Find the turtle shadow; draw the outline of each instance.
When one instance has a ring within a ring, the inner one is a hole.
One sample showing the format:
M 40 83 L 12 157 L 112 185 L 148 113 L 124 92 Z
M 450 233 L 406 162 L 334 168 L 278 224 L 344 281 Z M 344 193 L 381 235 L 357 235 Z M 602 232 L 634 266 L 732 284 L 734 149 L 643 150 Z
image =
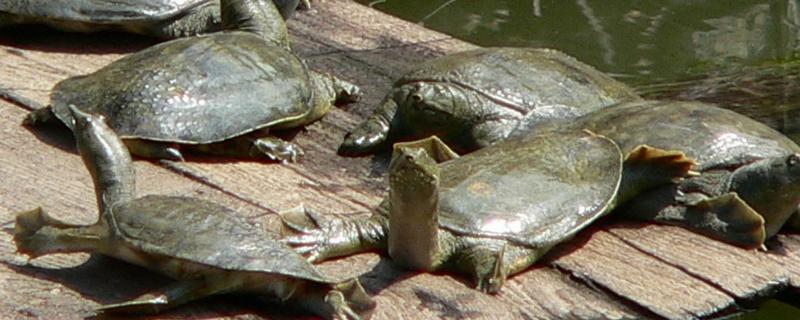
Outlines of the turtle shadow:
M 144 268 L 98 254 L 92 254 L 87 261 L 74 267 L 58 268 L 48 268 L 29 265 L 19 265 L 5 261 L 0 262 L 15 272 L 43 280 L 57 283 L 66 287 L 83 297 L 101 304 L 120 303 L 166 286 L 176 280 L 150 271 Z M 234 294 L 208 297 L 182 305 L 159 314 L 158 319 L 207 319 L 247 314 L 280 319 L 298 318 L 304 312 L 295 308 L 287 308 L 274 301 L 254 295 L 241 295 Z M 138 319 L 151 318 L 147 315 L 94 314 L 93 310 L 88 309 L 84 316 L 88 319 Z
M 36 139 L 43 143 L 60 150 L 69 153 L 77 154 L 76 141 L 71 130 L 67 126 L 60 122 L 51 124 L 31 126 L 29 125 L 19 124 L 24 128 L 30 132 Z
M 138 51 L 158 43 L 158 39 L 139 35 L 117 32 L 102 32 L 86 34 L 82 33 L 73 33 L 56 30 L 42 25 L 18 25 L 5 28 L 0 32 L 0 45 L 33 51 L 56 53 L 95 54 L 129 53 Z
M 15 272 L 39 279 L 58 283 L 79 294 L 84 298 L 104 304 L 120 302 L 127 297 L 135 297 L 151 290 L 165 285 L 173 281 L 166 277 L 150 272 L 143 268 L 97 254 L 92 254 L 88 260 L 81 264 L 76 266 L 60 268 L 51 268 L 35 266 L 30 264 L 19 265 L 4 260 L 0 262 Z
M 384 290 L 396 283 L 414 277 L 422 272 L 403 270 L 390 260 L 392 259 L 380 254 L 380 260 L 372 269 L 358 276 L 359 281 L 367 292 L 372 296 L 378 295 Z

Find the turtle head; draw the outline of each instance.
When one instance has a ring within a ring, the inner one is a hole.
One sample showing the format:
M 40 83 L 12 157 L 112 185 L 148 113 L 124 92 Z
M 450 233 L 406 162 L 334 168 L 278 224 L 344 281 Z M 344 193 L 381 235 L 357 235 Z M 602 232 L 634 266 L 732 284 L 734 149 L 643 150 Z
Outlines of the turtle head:
M 776 233 L 796 210 L 800 204 L 800 154 L 794 153 L 788 155 L 763 159 L 742 167 L 734 171 L 729 181 L 729 191 L 733 191 L 752 208 L 763 216 L 766 224 L 766 237 L 770 237 Z
M 112 205 L 117 202 L 131 200 L 134 196 L 135 183 L 131 156 L 121 139 L 107 125 L 103 116 L 91 114 L 82 111 L 73 105 L 69 105 L 69 109 L 73 119 L 73 130 L 78 150 L 85 165 L 93 178 L 99 210 L 103 213 Z
M 394 99 L 400 105 L 398 115 L 405 131 L 410 139 L 418 139 L 436 135 L 450 146 L 461 152 L 467 152 L 476 149 L 473 134 L 474 127 L 484 120 L 480 106 L 485 104 L 477 94 L 471 90 L 467 90 L 461 87 L 445 83 L 419 82 L 405 85 L 403 90 L 399 90 Z
M 390 204 L 388 242 L 388 252 L 394 261 L 407 268 L 418 270 L 432 270 L 436 268 L 440 259 L 438 232 L 439 178 L 439 167 L 437 163 L 428 153 L 425 148 L 413 145 L 417 142 L 395 144 L 392 158 L 389 169 L 389 181 L 390 187 L 389 198 Z

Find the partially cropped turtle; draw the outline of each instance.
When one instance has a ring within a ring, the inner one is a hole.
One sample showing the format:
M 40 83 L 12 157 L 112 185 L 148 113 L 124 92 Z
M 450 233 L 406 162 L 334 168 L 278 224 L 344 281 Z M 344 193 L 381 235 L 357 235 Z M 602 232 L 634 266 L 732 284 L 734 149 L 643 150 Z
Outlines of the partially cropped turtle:
M 644 143 L 657 148 L 681 150 L 699 163 L 695 170 L 701 175 L 682 180 L 680 184 L 662 186 L 636 198 L 622 211 L 640 217 L 678 225 L 745 247 L 760 247 L 766 239 L 776 234 L 800 206 L 800 146 L 768 126 L 737 113 L 707 103 L 670 101 L 643 101 L 610 107 L 579 118 L 571 123 L 574 128 L 588 129 L 616 141 L 624 152 Z M 519 128 L 524 133 L 527 128 Z M 557 130 L 563 130 L 562 124 Z
M 641 99 L 629 87 L 561 52 L 547 49 L 515 48 L 483 48 L 449 55 L 429 61 L 397 80 L 392 90 L 369 118 L 347 134 L 338 151 L 344 155 L 363 155 L 390 147 L 393 142 L 418 139 L 436 135 L 457 152 L 463 153 L 484 147 L 506 137 L 520 119 L 527 118 L 529 122 L 572 118 L 618 102 Z
M 372 216 L 366 219 L 338 219 L 323 221 L 314 213 L 308 210 L 288 212 L 282 216 L 286 241 L 314 261 L 369 250 L 385 250 L 397 264 L 411 269 L 429 271 L 445 268 L 455 269 L 473 276 L 480 291 L 497 293 L 508 276 L 523 271 L 555 245 L 568 239 L 595 220 L 642 191 L 687 174 L 692 164 L 681 152 L 660 150 L 642 146 L 624 156 L 613 141 L 585 131 L 575 131 L 507 140 L 459 158 L 437 164 L 437 161 L 455 157 L 455 153 L 434 137 L 422 141 L 396 144 L 390 166 L 390 192 Z
M 270 233 L 246 222 L 233 210 L 212 202 L 188 197 L 151 195 L 135 198 L 134 171 L 130 156 L 121 141 L 104 122 L 102 117 L 86 114 L 73 107 L 75 135 L 80 153 L 94 181 L 100 214 L 98 223 L 87 226 L 71 225 L 50 216 L 40 208 L 19 214 L 16 219 L 14 240 L 19 252 L 34 258 L 45 254 L 69 252 L 94 251 L 163 273 L 178 280 L 170 286 L 127 302 L 102 306 L 101 312 L 157 312 L 214 294 L 244 292 L 276 297 L 282 301 L 302 307 L 323 317 L 357 319 L 370 314 L 375 305 L 355 278 L 340 283 L 318 272 L 316 268 Z
M 109 125 L 126 141 L 131 153 L 137 156 L 178 160 L 184 159 L 179 148 L 192 146 L 195 150 L 223 155 L 262 157 L 283 161 L 294 161 L 303 152 L 296 145 L 268 135 L 267 130 L 297 127 L 319 119 L 336 103 L 355 101 L 360 95 L 357 87 L 334 77 L 309 70 L 306 64 L 289 51 L 286 28 L 273 4 L 267 0 L 222 0 L 223 23 L 230 31 L 174 40 L 156 45 L 118 60 L 91 74 L 67 79 L 54 86 L 51 96 L 51 106 L 32 112 L 25 121 L 29 124 L 56 121 L 73 126 L 67 105 L 76 105 L 84 111 L 105 116 Z M 255 131 L 262 136 L 248 134 Z
M 0 27 L 18 24 L 43 24 L 56 28 L 69 31 L 90 32 L 110 30 L 115 31 L 124 31 L 162 38 L 174 38 L 218 31 L 222 27 L 220 15 L 220 0 L 68 0 L 64 1 L 42 0 L 0 0 Z M 284 19 L 292 16 L 299 4 L 299 0 L 273 0 Z M 304 4 L 308 6 L 308 0 L 303 0 Z

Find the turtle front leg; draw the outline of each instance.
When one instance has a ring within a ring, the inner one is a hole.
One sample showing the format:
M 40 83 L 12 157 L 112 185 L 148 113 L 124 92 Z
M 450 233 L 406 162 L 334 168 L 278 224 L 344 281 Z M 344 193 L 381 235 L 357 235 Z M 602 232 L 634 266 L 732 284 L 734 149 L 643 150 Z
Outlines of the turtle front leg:
M 307 257 L 308 261 L 313 262 L 323 261 L 330 258 L 374 250 L 385 250 L 387 245 L 387 229 L 388 221 L 383 217 L 375 214 L 368 219 L 351 219 L 339 217 L 325 221 L 319 214 L 301 206 L 281 213 L 280 217 L 282 222 L 281 233 L 286 243 L 295 248 L 297 252 Z
M 538 248 L 530 248 L 514 245 L 501 240 L 489 241 L 477 244 L 461 253 L 459 253 L 454 263 L 456 268 L 473 276 L 477 290 L 487 293 L 494 294 L 498 293 L 505 283 L 508 277 L 523 271 L 541 258 L 552 247 Z
M 345 136 L 344 140 L 338 149 L 338 154 L 346 156 L 359 156 L 376 152 L 382 148 L 386 147 L 392 140 L 393 133 L 398 131 L 398 126 L 395 122 L 395 117 L 398 111 L 398 106 L 393 97 L 394 95 L 390 94 L 375 111 L 372 115 Z
M 135 299 L 121 303 L 105 305 L 95 311 L 99 313 L 124 314 L 156 314 L 183 304 L 209 296 L 214 294 L 232 291 L 232 288 L 224 282 L 213 283 L 203 280 L 180 280 L 167 287 L 154 292 L 147 293 Z
M 74 225 L 63 222 L 50 216 L 40 208 L 17 214 L 14 233 L 14 240 L 18 252 L 27 255 L 32 259 L 43 255 L 55 253 L 86 252 L 98 250 L 106 241 L 107 229 L 101 224 L 86 226 Z
M 193 10 L 187 15 L 183 16 L 178 19 L 169 21 L 157 26 L 151 31 L 151 35 L 165 39 L 170 39 L 193 36 L 201 34 L 216 32 L 220 30 L 222 26 L 221 19 L 219 12 L 220 7 L 212 2 L 209 3 Z

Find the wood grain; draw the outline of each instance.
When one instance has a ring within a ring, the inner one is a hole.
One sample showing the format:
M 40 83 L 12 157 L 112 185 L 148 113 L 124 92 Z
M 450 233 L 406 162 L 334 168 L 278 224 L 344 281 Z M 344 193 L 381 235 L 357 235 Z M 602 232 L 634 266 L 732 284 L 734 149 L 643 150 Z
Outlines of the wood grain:
M 622 223 L 611 218 L 604 221 L 557 248 L 545 261 L 510 279 L 501 293 L 492 297 L 473 290 L 470 280 L 458 274 L 423 274 L 398 270 L 389 259 L 370 253 L 321 264 L 323 271 L 338 277 L 357 276 L 379 303 L 374 319 L 554 319 L 701 318 L 738 310 L 738 305 L 766 297 L 786 287 L 800 287 L 800 240 L 797 235 L 780 235 L 768 252 L 744 251 L 673 227 Z M 288 165 L 193 156 L 186 163 L 135 161 L 140 193 L 179 194 L 212 199 L 237 209 L 242 215 L 270 230 L 277 230 L 276 213 L 302 203 L 327 214 L 364 215 L 386 194 L 386 155 L 363 158 L 342 158 L 334 153 L 345 132 L 367 116 L 391 86 L 393 80 L 423 60 L 475 46 L 386 15 L 347 0 L 329 0 L 315 5 L 315 11 L 299 13 L 289 24 L 294 50 L 316 70 L 331 73 L 361 86 L 366 97 L 355 105 L 334 109 L 326 118 L 288 136 L 307 151 L 303 162 Z M 43 28 L 0 30 L 0 87 L 31 101 L 26 107 L 0 101 L 0 223 L 11 221 L 14 212 L 39 206 L 71 222 L 91 223 L 96 217 L 91 181 L 74 149 L 70 133 L 63 128 L 27 129 L 19 124 L 32 104 L 47 105 L 49 89 L 63 78 L 89 73 L 124 55 L 155 43 L 151 39 L 119 34 L 79 35 L 54 32 Z M 117 302 L 163 285 L 169 280 L 139 268 L 110 259 L 83 254 L 55 255 L 34 260 L 29 266 L 15 254 L 10 234 L 0 231 L 0 314 L 21 318 L 81 318 L 101 303 Z M 274 305 L 263 305 L 259 301 L 226 297 L 201 301 L 154 318 L 297 318 L 305 315 Z

